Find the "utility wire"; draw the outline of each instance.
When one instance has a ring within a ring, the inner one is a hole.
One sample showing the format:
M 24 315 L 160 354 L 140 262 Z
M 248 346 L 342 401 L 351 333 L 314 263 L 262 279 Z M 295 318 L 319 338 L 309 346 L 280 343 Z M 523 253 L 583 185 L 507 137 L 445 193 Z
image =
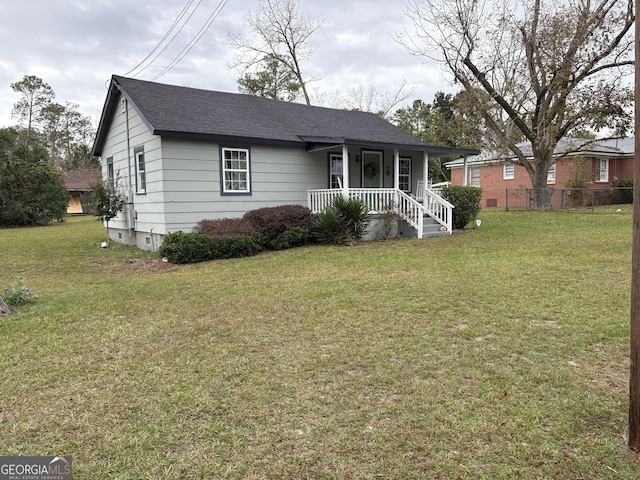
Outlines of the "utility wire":
M 199 41 L 206 32 L 211 26 L 226 5 L 229 0 L 221 0 L 216 8 L 196 35 L 182 50 L 170 63 L 170 64 L 150 81 L 153 81 L 158 79 L 167 73 L 177 65 L 190 51 Z
M 154 48 L 141 62 L 122 76 L 127 76 L 143 65 L 145 61 L 149 59 L 159 48 L 175 28 L 182 19 L 195 0 L 188 0 L 182 10 L 178 15 L 169 29 Z M 136 77 L 139 75 L 155 62 L 160 55 L 168 48 L 189 21 L 202 2 L 204 0 L 199 0 L 198 2 L 185 21 L 166 44 L 153 58 L 146 66 L 132 76 Z

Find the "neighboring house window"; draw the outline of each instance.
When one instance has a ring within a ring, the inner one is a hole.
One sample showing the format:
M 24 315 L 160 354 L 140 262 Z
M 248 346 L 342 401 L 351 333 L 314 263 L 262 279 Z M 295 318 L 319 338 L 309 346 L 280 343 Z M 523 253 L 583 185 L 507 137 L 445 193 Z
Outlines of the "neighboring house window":
M 608 182 L 609 160 L 607 159 L 596 159 L 596 163 L 595 182 Z
M 113 157 L 108 157 L 107 160 L 107 183 L 109 187 L 113 189 L 115 184 L 114 172 Z
M 145 160 L 144 147 L 136 147 L 134 150 L 135 163 L 136 171 L 136 192 L 140 194 L 146 193 L 146 167 Z
M 409 192 L 411 188 L 411 157 L 400 157 L 399 160 L 399 189 L 405 192 Z
M 329 154 L 330 172 L 330 188 L 335 189 L 343 187 L 343 160 L 341 154 Z
M 222 157 L 223 193 L 250 193 L 250 169 L 249 150 L 245 148 L 232 148 L 222 147 Z
M 472 186 L 476 187 L 480 187 L 480 168 L 478 167 L 471 167 L 469 170 L 469 174 L 470 180 L 469 185 Z
M 508 162 L 503 165 L 503 179 L 506 180 L 513 180 L 515 175 L 514 174 L 514 164 L 512 163 Z
M 552 164 L 549 168 L 547 176 L 547 183 L 550 184 L 555 184 L 556 180 L 556 164 Z

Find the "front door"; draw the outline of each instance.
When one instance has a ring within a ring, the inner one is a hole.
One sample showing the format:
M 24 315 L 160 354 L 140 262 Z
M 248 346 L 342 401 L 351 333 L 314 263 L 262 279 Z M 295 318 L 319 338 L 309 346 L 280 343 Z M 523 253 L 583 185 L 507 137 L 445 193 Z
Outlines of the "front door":
M 382 188 L 382 152 L 368 151 L 362 151 L 362 182 L 363 188 Z

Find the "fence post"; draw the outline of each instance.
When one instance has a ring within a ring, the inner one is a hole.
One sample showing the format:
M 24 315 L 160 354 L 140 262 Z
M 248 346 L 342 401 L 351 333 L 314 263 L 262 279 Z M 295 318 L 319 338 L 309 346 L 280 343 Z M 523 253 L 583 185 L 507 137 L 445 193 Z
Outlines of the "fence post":
M 509 211 L 509 204 L 508 189 L 505 189 L 505 211 Z

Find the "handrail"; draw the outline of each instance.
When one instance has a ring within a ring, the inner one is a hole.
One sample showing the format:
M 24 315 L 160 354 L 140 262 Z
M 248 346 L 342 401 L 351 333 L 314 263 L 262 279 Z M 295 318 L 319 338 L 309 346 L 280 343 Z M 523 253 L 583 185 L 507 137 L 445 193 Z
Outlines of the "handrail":
M 420 202 L 402 191 L 390 188 L 350 188 L 348 192 L 350 197 L 356 197 L 366 202 L 372 212 L 380 212 L 386 209 L 392 208 L 408 223 L 417 230 L 418 238 L 422 238 L 425 214 L 429 216 L 446 228 L 447 232 L 452 233 L 452 210 L 455 206 L 428 188 L 424 192 L 424 200 Z M 343 195 L 344 191 L 340 189 L 320 189 L 308 191 L 308 205 L 312 212 L 317 213 L 328 208 L 336 197 Z

